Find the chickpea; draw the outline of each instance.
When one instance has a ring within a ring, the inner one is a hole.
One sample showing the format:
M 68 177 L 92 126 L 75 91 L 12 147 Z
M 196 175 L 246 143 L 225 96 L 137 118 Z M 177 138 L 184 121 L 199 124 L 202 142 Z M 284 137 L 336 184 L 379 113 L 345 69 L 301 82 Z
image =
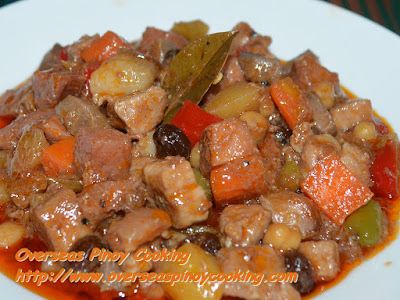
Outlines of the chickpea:
M 23 238 L 24 234 L 24 229 L 21 225 L 11 222 L 5 222 L 0 225 L 0 248 L 6 249 L 18 243 Z
M 362 121 L 355 126 L 353 130 L 353 136 L 361 140 L 366 141 L 375 139 L 377 136 L 375 126 L 372 122 Z
M 320 99 L 321 102 L 325 107 L 328 110 L 333 107 L 335 103 L 334 94 L 334 88 L 333 84 L 328 81 L 322 81 L 312 85 L 311 90 L 312 91 L 317 94 Z
M 267 118 L 263 115 L 257 112 L 252 111 L 248 111 L 241 114 L 239 118 L 240 119 L 246 122 L 250 130 L 250 132 L 252 136 L 256 142 L 258 144 L 262 143 L 266 134 L 269 124 Z
M 296 250 L 300 246 L 301 240 L 301 235 L 299 231 L 294 228 L 282 223 L 275 223 L 277 224 L 272 224 L 268 227 L 267 231 L 264 236 L 263 240 L 263 244 L 268 244 L 272 245 L 275 249 L 287 251 L 285 250 Z
M 198 144 L 197 142 L 193 148 L 192 148 L 190 156 L 190 162 L 192 167 L 195 168 L 199 168 L 200 166 L 200 146 L 199 141 Z

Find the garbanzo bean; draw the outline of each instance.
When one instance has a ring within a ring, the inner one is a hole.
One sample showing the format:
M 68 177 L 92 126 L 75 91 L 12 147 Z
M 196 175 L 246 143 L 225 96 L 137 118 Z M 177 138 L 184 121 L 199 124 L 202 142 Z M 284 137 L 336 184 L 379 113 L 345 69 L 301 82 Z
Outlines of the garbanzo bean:
M 282 250 L 296 250 L 300 246 L 301 240 L 301 235 L 299 231 L 287 225 L 279 223 L 275 223 L 277 224 L 272 224 L 268 227 L 267 231 L 264 236 L 263 240 L 263 244 L 268 244 L 272 245 L 275 249 Z
M 377 135 L 376 131 L 375 126 L 372 122 L 362 121 L 355 126 L 353 130 L 353 136 L 361 140 L 366 141 L 375 139 Z

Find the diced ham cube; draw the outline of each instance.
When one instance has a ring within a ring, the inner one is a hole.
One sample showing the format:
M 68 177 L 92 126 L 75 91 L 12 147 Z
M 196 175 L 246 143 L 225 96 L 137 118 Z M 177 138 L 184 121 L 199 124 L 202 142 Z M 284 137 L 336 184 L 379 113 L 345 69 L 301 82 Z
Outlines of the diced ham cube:
M 366 152 L 360 149 L 357 145 L 345 142 L 342 147 L 342 151 L 340 155 L 340 159 L 349 170 L 359 179 L 367 186 L 371 186 L 372 182 L 371 181 L 370 174 L 371 160 L 370 155 Z
M 156 196 L 156 205 L 169 213 L 171 217 L 174 228 L 184 228 L 194 223 L 204 221 L 208 216 L 208 211 L 212 204 L 207 198 L 203 189 L 198 185 L 193 171 L 189 162 L 182 157 L 176 156 L 156 161 L 145 166 L 143 170 L 144 175 L 144 179 L 147 184 L 154 192 Z
M 257 204 L 253 205 L 231 205 L 225 208 L 222 212 L 219 219 L 219 224 L 221 231 L 226 234 L 226 236 L 230 238 L 235 246 L 247 246 L 252 244 L 256 244 L 262 239 L 263 235 L 271 220 L 271 212 L 263 208 L 262 206 Z
M 271 246 L 249 246 L 247 247 L 237 247 L 223 248 L 217 253 L 217 257 L 221 266 L 222 271 L 226 274 L 231 273 L 235 274 L 239 270 L 243 272 L 263 273 L 266 278 L 274 273 L 278 273 L 285 272 L 283 257 L 276 252 Z M 235 281 L 225 282 L 223 294 L 225 296 L 239 297 L 245 299 L 261 299 L 265 300 L 274 299 L 285 300 L 283 299 L 300 300 L 300 295 L 290 283 L 283 283 L 266 281 L 256 285 L 252 281 L 243 282 Z M 273 294 L 273 298 L 270 297 Z
M 159 87 L 153 86 L 146 90 L 135 94 L 122 97 L 117 99 L 113 104 L 115 113 L 124 121 L 127 126 L 128 132 L 131 137 L 135 139 L 140 139 L 153 129 L 162 121 L 167 103 L 166 91 Z
M 107 240 L 113 251 L 118 251 L 131 252 L 136 250 L 143 243 L 151 241 L 171 226 L 171 221 L 169 215 L 164 211 L 160 209 L 144 208 L 140 208 L 127 214 L 123 219 L 115 221 L 112 223 L 107 234 Z
M 340 259 L 338 247 L 337 243 L 331 240 L 329 241 L 309 241 L 301 243 L 299 250 L 302 253 L 309 259 L 313 267 L 314 279 L 318 282 L 325 282 L 333 280 L 336 276 L 340 270 Z
M 201 161 L 200 167 L 201 173 L 208 178 L 212 168 L 222 165 L 237 158 L 241 158 L 258 153 L 256 144 L 245 122 L 235 118 L 233 118 L 209 125 L 203 132 L 200 141 L 200 151 Z
M 83 225 L 82 220 L 84 218 L 82 212 L 75 194 L 71 189 L 62 189 L 53 195 L 42 204 L 35 208 L 31 216 L 34 227 L 43 241 L 45 241 L 49 249 L 57 251 L 68 251 L 72 245 L 83 237 L 90 234 L 91 232 L 87 226 Z
M 82 176 L 84 185 L 109 180 L 115 180 L 127 178 L 129 174 L 132 153 L 130 140 L 128 136 L 114 129 L 107 129 L 84 127 L 79 129 L 79 131 L 76 137 L 74 163 L 77 173 Z
M 69 95 L 80 96 L 82 92 L 87 79 L 85 75 L 69 72 L 64 70 L 50 69 L 49 70 L 37 71 L 33 74 L 32 82 L 33 84 L 34 100 L 37 108 L 47 108 L 54 107 L 59 102 Z

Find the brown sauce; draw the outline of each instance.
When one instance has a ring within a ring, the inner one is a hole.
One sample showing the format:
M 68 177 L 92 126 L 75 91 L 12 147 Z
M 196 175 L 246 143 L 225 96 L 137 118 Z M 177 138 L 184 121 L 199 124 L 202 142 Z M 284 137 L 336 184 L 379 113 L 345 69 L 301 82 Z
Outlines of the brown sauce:
M 22 286 L 43 297 L 48 299 L 67 300 L 84 299 L 82 300 L 97 299 L 105 300 L 112 299 L 126 299 L 131 300 L 148 299 L 134 288 L 126 293 L 122 293 L 114 291 L 110 292 L 101 292 L 97 285 L 90 283 L 69 283 L 71 282 L 59 283 L 45 282 L 39 287 L 33 282 L 21 283 Z M 303 297 L 302 299 L 310 299 L 335 286 L 339 283 L 357 266 L 361 264 L 363 260 L 371 258 L 393 242 L 396 238 L 399 230 L 397 222 L 399 218 L 400 206 L 400 197 L 394 200 L 375 198 L 381 205 L 386 215 L 388 222 L 388 234 L 383 242 L 377 246 L 372 248 L 364 248 L 364 259 L 353 263 L 343 263 L 339 274 L 333 281 L 323 284 L 318 284 L 312 293 Z M 41 262 L 29 261 L 19 262 L 15 260 L 15 252 L 22 248 L 26 247 L 32 251 L 44 251 L 48 248 L 37 236 L 33 240 L 29 239 L 25 239 L 16 245 L 6 250 L 0 250 L 0 271 L 9 278 L 14 281 L 18 269 L 22 269 L 23 273 L 29 270 L 41 270 Z M 208 220 L 203 223 L 217 227 L 220 210 L 213 210 Z M 0 224 L 9 219 L 5 214 L 5 204 L 0 209 Z M 374 113 L 376 118 L 378 118 L 393 132 L 392 128 L 388 124 L 385 119 Z M 351 99 L 358 98 L 347 89 L 342 87 L 342 88 Z M 223 297 L 224 300 L 235 299 L 231 297 Z

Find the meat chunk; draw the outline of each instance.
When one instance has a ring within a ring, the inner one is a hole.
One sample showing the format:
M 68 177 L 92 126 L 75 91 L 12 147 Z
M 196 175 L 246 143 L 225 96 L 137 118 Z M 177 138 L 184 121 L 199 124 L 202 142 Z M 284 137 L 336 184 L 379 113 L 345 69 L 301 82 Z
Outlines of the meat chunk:
M 85 188 L 80 196 L 80 203 L 84 217 L 88 220 L 91 227 L 95 227 L 99 221 L 105 218 L 114 211 L 125 210 L 129 211 L 141 207 L 145 201 L 144 197 L 140 192 L 141 181 L 137 180 L 125 179 L 126 180 L 109 181 L 93 184 L 86 187 Z
M 321 135 L 316 135 L 311 137 L 307 139 L 305 143 L 301 154 L 302 166 L 307 170 L 311 170 L 317 163 L 321 159 L 333 153 L 339 153 L 341 149 L 340 145 L 335 138 L 328 134 L 323 134 Z
M 169 40 L 168 40 L 161 39 L 157 40 L 153 43 L 152 44 L 149 49 L 149 56 L 162 65 L 167 65 L 174 57 L 179 51 L 180 50 L 177 45 L 173 42 Z
M 262 206 L 272 212 L 272 223 L 282 223 L 291 226 L 297 226 L 302 236 L 302 239 L 309 238 L 316 234 L 317 234 L 320 222 L 320 215 L 319 210 L 313 202 L 312 200 L 305 196 L 292 192 L 288 192 L 280 192 L 266 196 L 263 196 L 259 199 Z
M 294 60 L 292 68 L 292 77 L 294 81 L 298 84 L 305 90 L 306 90 L 313 84 L 323 81 L 327 81 L 332 83 L 335 87 L 335 89 L 340 89 L 339 82 L 338 74 L 330 71 L 324 67 L 319 63 L 317 58 L 310 55 L 303 55 Z
M 307 96 L 308 103 L 309 103 L 313 113 L 313 117 L 315 124 L 315 128 L 318 133 L 335 135 L 337 129 L 332 117 L 328 111 L 325 107 L 321 102 L 318 96 L 314 93 L 308 93 Z
M 159 40 L 167 40 L 175 44 L 177 48 L 177 49 L 181 49 L 185 47 L 188 43 L 188 41 L 181 35 L 173 32 L 160 30 L 153 27 L 147 27 L 145 31 L 142 36 L 142 39 L 139 45 L 139 51 L 143 53 L 148 53 L 151 48 L 152 45 Z
M 64 188 L 60 190 L 50 197 L 43 203 L 34 209 L 31 215 L 32 220 L 35 229 L 39 235 L 46 243 L 49 249 L 57 251 L 68 251 L 74 243 L 85 236 L 90 234 L 91 232 L 88 227 L 82 224 L 83 215 L 75 194 L 72 190 Z
M 269 51 L 268 48 L 272 41 L 271 37 L 267 36 L 258 35 L 247 23 L 241 22 L 234 27 L 233 30 L 238 32 L 232 43 L 231 52 L 232 53 L 248 52 L 253 53 L 270 56 L 272 57 L 272 55 Z
M 11 149 L 15 147 L 24 131 L 29 127 L 33 125 L 41 125 L 43 121 L 50 117 L 54 114 L 51 110 L 39 110 L 29 114 L 24 117 L 21 117 L 15 120 L 10 124 L 4 128 L 0 129 L 0 149 Z
M 258 197 L 266 192 L 266 188 L 264 174 L 264 166 L 261 157 L 258 155 L 251 155 L 243 158 L 239 158 L 214 168 L 211 172 L 210 179 L 210 183 L 216 206 L 222 207 L 227 204 L 240 203 Z
M 32 83 L 33 87 L 34 99 L 37 108 L 47 108 L 54 107 L 59 102 L 69 95 L 77 96 L 81 95 L 87 79 L 85 75 L 57 69 L 57 68 L 41 71 L 37 71 L 33 74 Z
M 41 62 L 39 67 L 39 71 L 41 71 L 53 68 L 53 67 L 59 63 L 59 58 L 62 47 L 60 44 L 56 43 L 53 47 L 53 48 L 48 51 L 43 58 Z
M 144 208 L 140 208 L 129 213 L 122 219 L 113 222 L 110 227 L 107 236 L 107 240 L 113 251 L 118 251 L 131 252 L 136 250 L 143 243 L 151 241 L 171 226 L 171 220 L 168 214 L 160 209 Z
M 264 141 L 259 147 L 261 156 L 263 160 L 264 166 L 264 174 L 266 186 L 267 190 L 273 190 L 277 189 L 277 185 L 278 177 L 282 168 L 281 148 L 279 147 L 277 142 L 273 135 L 269 134 L 264 140 Z
M 238 59 L 241 69 L 242 69 L 247 80 L 250 81 L 259 83 L 264 82 L 271 84 L 279 80 L 282 74 L 282 67 L 281 63 L 278 59 L 265 56 L 265 55 L 244 52 L 240 52 Z
M 300 244 L 299 251 L 305 255 L 310 261 L 313 267 L 314 278 L 316 282 L 325 282 L 333 280 L 336 276 L 340 270 L 340 259 L 339 255 L 338 246 L 336 242 L 332 241 L 307 241 Z
M 247 271 L 257 273 L 262 273 L 267 277 L 273 273 L 285 272 L 283 259 L 271 246 L 249 246 L 247 247 L 238 247 L 224 248 L 217 252 L 217 256 L 223 272 L 226 274 L 231 273 L 235 274 L 239 269 L 242 273 Z M 244 282 L 232 281 L 230 282 L 225 282 L 223 294 L 226 296 L 239 297 L 245 299 L 294 299 L 300 299 L 300 295 L 289 283 L 267 282 L 262 282 L 257 285 L 250 282 Z
M 235 84 L 233 83 L 239 82 L 246 81 L 246 78 L 245 78 L 242 70 L 239 64 L 238 58 L 234 56 L 229 56 L 222 70 L 223 75 L 224 75 L 222 79 L 219 83 L 220 88 L 223 89 L 230 85 Z
M 337 128 L 343 131 L 350 129 L 357 124 L 362 121 L 366 121 L 373 122 L 373 113 L 371 104 L 370 100 L 359 100 L 351 100 L 337 105 L 333 107 L 330 111 Z
M 14 89 L 7 90 L 3 95 L 0 95 L 0 115 L 11 115 L 15 117 L 22 115 L 28 114 L 35 111 L 36 109 L 34 102 L 32 87 L 32 82 L 29 78 L 25 83 L 18 87 Z
M 205 128 L 201 136 L 200 143 L 200 167 L 201 173 L 208 178 L 212 168 L 222 165 L 237 158 L 241 158 L 258 153 L 256 144 L 245 122 L 235 118 L 231 118 L 217 123 L 212 124 Z
M 340 159 L 351 172 L 367 186 L 371 186 L 370 170 L 371 164 L 371 160 L 370 155 L 366 152 L 361 150 L 357 145 L 345 142 L 342 147 L 342 151 L 340 155 Z
M 44 121 L 43 126 L 43 130 L 47 140 L 52 143 L 55 143 L 61 140 L 71 136 L 71 135 L 66 129 L 57 115 L 54 115 Z
M 145 183 L 152 189 L 155 195 L 156 205 L 168 212 L 171 217 L 174 228 L 183 228 L 195 223 L 205 220 L 208 216 L 208 211 L 212 204 L 207 198 L 203 189 L 198 185 L 193 171 L 189 162 L 182 157 L 176 156 L 156 161 L 145 166 L 143 170 Z
M 139 139 L 146 135 L 150 131 L 154 129 L 163 119 L 165 109 L 167 105 L 167 101 L 166 92 L 160 87 L 153 86 L 148 89 L 140 93 L 119 98 L 113 104 L 115 113 L 127 124 L 128 134 L 135 139 Z
M 311 124 L 308 122 L 304 122 L 297 125 L 295 126 L 290 137 L 290 145 L 294 151 L 298 152 L 296 153 L 301 153 L 303 150 L 306 140 L 313 135 L 311 128 Z
M 91 101 L 86 101 L 74 96 L 68 96 L 58 104 L 55 109 L 56 113 L 63 123 L 67 129 L 72 135 L 76 135 L 80 127 L 89 127 L 102 128 L 107 129 L 111 127 L 107 120 L 106 116 L 102 114 L 99 108 Z
M 116 130 L 110 129 L 83 127 L 79 131 L 76 137 L 74 156 L 74 165 L 78 174 L 83 177 L 83 183 L 86 185 L 102 181 L 123 179 L 129 176 L 129 171 L 131 160 L 131 144 L 128 136 Z
M 221 214 L 219 220 L 219 225 L 221 232 L 225 233 L 227 237 L 232 240 L 233 245 L 238 246 L 247 246 L 252 244 L 256 244 L 262 239 L 263 235 L 271 220 L 271 212 L 263 208 L 262 206 L 256 204 L 254 205 L 231 205 L 225 208 Z

